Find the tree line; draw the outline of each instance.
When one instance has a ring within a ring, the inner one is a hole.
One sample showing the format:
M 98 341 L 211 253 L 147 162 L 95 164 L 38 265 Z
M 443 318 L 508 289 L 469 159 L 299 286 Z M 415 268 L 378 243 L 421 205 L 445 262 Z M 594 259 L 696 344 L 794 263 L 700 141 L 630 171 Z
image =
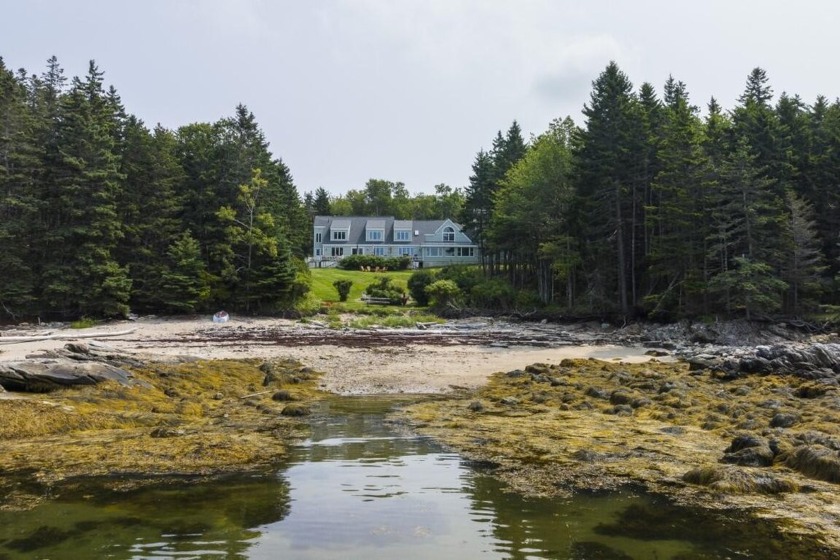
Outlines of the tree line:
M 437 184 L 434 194 L 409 195 L 403 183 L 372 179 L 362 188 L 332 197 L 322 187 L 300 198 L 287 165 L 272 154 L 253 114 L 244 105 L 214 123 L 192 123 L 173 130 L 148 126 L 125 110 L 116 89 L 104 87 L 103 74 L 92 61 L 85 77 L 68 80 L 54 56 L 40 75 L 10 71 L 0 58 L 0 316 L 10 319 L 124 315 L 129 311 L 171 313 L 226 308 L 254 314 L 291 308 L 309 289 L 304 257 L 310 252 L 313 215 L 392 215 L 399 219 L 458 218 L 480 246 L 485 284 L 470 283 L 479 300 L 554 306 L 575 313 L 614 313 L 663 319 L 716 314 L 808 313 L 821 303 L 840 304 L 840 103 L 820 96 L 810 106 L 794 94 L 775 97 L 762 68 L 752 70 L 736 106 L 727 112 L 712 98 L 703 113 L 691 103 L 686 85 L 669 77 L 660 97 L 650 83 L 636 88 L 614 62 L 595 79 L 581 128 L 568 117 L 551 122 L 546 131 L 525 141 L 516 121 L 475 156 L 468 185 L 462 189 Z
M 809 106 L 796 95 L 781 94 L 775 101 L 765 70 L 753 69 L 735 108 L 725 112 L 713 97 L 704 115 L 692 104 L 685 84 L 669 77 L 660 98 L 650 83 L 636 89 L 616 64 L 611 62 L 594 82 L 589 101 L 584 107 L 585 127 L 578 127 L 568 118 L 552 122 L 546 131 L 526 143 L 516 122 L 475 157 L 461 218 L 481 246 L 486 276 L 506 279 L 516 288 L 532 292 L 534 301 L 581 313 L 604 312 L 668 319 L 687 316 L 775 314 L 800 315 L 813 311 L 818 303 L 838 303 L 840 248 L 840 104 L 820 96 Z
M 86 76 L 67 80 L 55 56 L 41 75 L 10 71 L 0 58 L 0 272 L 0 313 L 5 319 L 126 315 L 129 310 L 170 313 L 211 309 L 220 306 L 253 313 L 285 309 L 306 292 L 308 284 L 302 259 L 309 247 L 311 225 L 286 164 L 273 156 L 252 112 L 240 104 L 233 115 L 211 123 L 193 123 L 171 131 L 158 125 L 152 129 L 126 111 L 116 90 L 103 85 L 103 74 L 92 61 Z

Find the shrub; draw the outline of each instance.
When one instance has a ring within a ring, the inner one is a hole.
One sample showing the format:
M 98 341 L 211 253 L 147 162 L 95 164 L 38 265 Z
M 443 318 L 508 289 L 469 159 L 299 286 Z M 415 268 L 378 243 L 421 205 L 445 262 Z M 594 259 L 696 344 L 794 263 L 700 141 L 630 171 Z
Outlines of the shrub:
M 450 265 L 441 269 L 437 275 L 437 279 L 453 281 L 464 294 L 470 294 L 474 286 L 484 281 L 484 277 L 480 269 L 476 266 L 458 265 Z
M 516 291 L 507 281 L 498 278 L 494 279 L 486 279 L 474 285 L 470 292 L 472 304 L 477 307 L 489 309 L 500 309 L 505 311 L 511 309 L 515 305 L 517 296 Z
M 346 302 L 348 298 L 353 282 L 348 279 L 340 279 L 333 282 L 333 285 L 337 291 L 341 302 Z
M 75 321 L 70 324 L 70 328 L 77 329 L 83 329 L 93 327 L 98 323 L 95 320 L 89 317 L 83 317 L 80 319 Z
M 365 292 L 369 297 L 385 298 L 389 299 L 390 303 L 396 305 L 403 303 L 405 294 L 405 288 L 392 284 L 393 278 L 386 276 L 381 276 L 374 282 L 365 288 Z
M 428 270 L 422 270 L 422 269 L 413 273 L 407 282 L 409 292 L 417 304 L 421 306 L 427 306 L 429 302 L 429 298 L 426 292 L 426 287 L 434 282 L 435 278 L 435 274 Z
M 426 292 L 430 299 L 433 306 L 440 308 L 445 307 L 456 302 L 461 295 L 461 291 L 457 284 L 451 280 L 437 280 L 426 287 Z
M 351 255 L 341 259 L 338 264 L 338 267 L 345 270 L 358 270 L 363 267 L 384 269 L 391 270 L 406 270 L 411 262 L 411 258 L 407 256 L 399 257 L 387 257 L 372 255 Z

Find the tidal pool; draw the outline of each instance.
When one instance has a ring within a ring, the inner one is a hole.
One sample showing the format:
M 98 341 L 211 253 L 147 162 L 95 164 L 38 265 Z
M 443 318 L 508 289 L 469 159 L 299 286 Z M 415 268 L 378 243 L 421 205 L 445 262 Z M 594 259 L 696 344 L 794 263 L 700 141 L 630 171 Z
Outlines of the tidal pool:
M 511 559 L 650 559 L 773 558 L 789 544 L 767 542 L 768 531 L 744 530 L 746 520 L 669 506 L 665 500 L 632 491 L 601 496 L 581 496 L 567 500 L 530 499 L 507 492 L 493 477 L 427 439 L 404 434 L 386 421 L 386 412 L 400 401 L 386 398 L 348 397 L 325 400 L 312 418 L 312 438 L 294 448 L 288 464 L 276 472 L 244 475 L 211 482 L 183 481 L 129 491 L 106 491 L 102 480 L 77 482 L 48 490 L 50 495 L 40 506 L 25 512 L 0 512 L 0 559 L 170 558 L 299 559 L 391 559 L 469 558 Z M 808 557 L 806 552 L 789 548 L 785 557 Z

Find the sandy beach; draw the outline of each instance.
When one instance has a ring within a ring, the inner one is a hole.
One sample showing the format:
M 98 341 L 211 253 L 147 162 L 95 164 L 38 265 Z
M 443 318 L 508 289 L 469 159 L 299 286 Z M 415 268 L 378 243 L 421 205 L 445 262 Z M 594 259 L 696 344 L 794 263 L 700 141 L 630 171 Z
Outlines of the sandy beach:
M 53 328 L 42 326 L 24 326 L 0 331 L 0 361 L 17 361 L 46 350 L 57 349 L 72 341 L 97 341 L 119 350 L 154 356 L 188 355 L 208 359 L 290 357 L 325 374 L 322 381 L 324 389 L 341 394 L 406 393 L 438 393 L 460 388 L 474 388 L 483 384 L 492 373 L 520 368 L 533 363 L 556 364 L 567 358 L 593 358 L 612 361 L 640 362 L 649 360 L 645 348 L 620 346 L 565 346 L 554 348 L 520 346 L 508 347 L 414 344 L 368 348 L 351 348 L 326 344 L 268 344 L 263 340 L 249 340 L 249 334 L 273 329 L 293 331 L 299 324 L 295 321 L 269 318 L 234 318 L 224 324 L 213 324 L 208 317 L 165 319 L 150 317 L 131 321 L 118 321 L 85 329 Z M 213 334 L 233 334 L 237 336 L 236 344 L 215 344 L 206 340 Z M 9 343 L 10 337 L 57 337 L 45 340 Z M 131 330 L 130 334 L 96 337 L 90 335 L 120 333 Z

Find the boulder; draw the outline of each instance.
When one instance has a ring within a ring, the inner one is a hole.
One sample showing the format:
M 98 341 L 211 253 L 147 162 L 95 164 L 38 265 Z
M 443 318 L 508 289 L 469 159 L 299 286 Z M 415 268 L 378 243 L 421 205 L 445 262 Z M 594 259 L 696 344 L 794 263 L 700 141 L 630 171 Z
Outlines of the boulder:
M 0 363 L 0 386 L 7 390 L 13 391 L 36 392 L 49 392 L 66 386 L 92 385 L 105 381 L 114 381 L 122 385 L 131 386 L 137 384 L 128 371 L 103 362 L 82 362 L 70 359 L 54 359 L 52 360 L 32 360 L 17 362 Z

